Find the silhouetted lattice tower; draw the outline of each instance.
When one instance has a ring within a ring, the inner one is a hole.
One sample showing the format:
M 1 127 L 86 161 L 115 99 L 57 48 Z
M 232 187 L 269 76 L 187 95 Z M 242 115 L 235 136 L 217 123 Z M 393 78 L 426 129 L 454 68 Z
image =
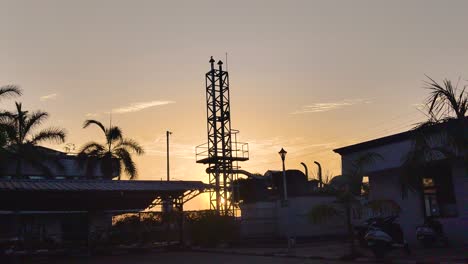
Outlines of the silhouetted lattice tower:
M 205 75 L 206 85 L 207 121 L 208 142 L 196 147 L 196 157 L 197 163 L 208 164 L 207 172 L 209 175 L 209 183 L 215 188 L 210 193 L 210 208 L 215 210 L 220 213 L 227 214 L 233 212 L 235 205 L 232 198 L 233 186 L 233 180 L 237 179 L 236 171 L 239 169 L 238 162 L 248 160 L 248 144 L 237 142 L 237 136 L 238 130 L 231 130 L 230 109 L 229 76 L 227 71 L 222 69 L 223 61 L 217 63 L 219 69 L 215 69 L 214 60 L 211 56 L 210 62 L 211 68 Z

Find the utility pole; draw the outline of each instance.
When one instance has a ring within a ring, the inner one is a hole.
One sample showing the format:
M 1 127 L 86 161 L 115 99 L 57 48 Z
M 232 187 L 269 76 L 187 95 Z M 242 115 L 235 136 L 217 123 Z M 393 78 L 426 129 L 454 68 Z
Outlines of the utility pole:
M 170 181 L 170 173 L 169 156 L 169 136 L 173 133 L 169 131 L 166 131 L 167 150 L 167 181 Z

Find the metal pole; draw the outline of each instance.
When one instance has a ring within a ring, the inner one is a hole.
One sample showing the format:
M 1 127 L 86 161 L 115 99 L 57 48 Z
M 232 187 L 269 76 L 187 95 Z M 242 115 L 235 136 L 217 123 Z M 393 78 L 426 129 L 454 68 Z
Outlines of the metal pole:
M 287 195 L 287 184 L 285 168 L 285 161 L 286 160 L 282 159 L 283 175 L 283 183 L 284 195 L 284 199 L 287 205 L 288 196 Z
M 323 187 L 322 176 L 322 169 L 320 163 L 316 161 L 313 162 L 318 166 L 318 172 L 319 188 L 322 188 Z
M 289 229 L 289 208 L 288 203 L 287 188 L 287 184 L 285 166 L 285 159 L 286 158 L 282 157 L 283 178 L 284 200 L 284 205 L 286 209 L 286 227 L 287 245 L 288 253 L 290 253 L 291 249 L 291 239 Z
M 170 181 L 170 173 L 169 156 L 169 136 L 173 133 L 169 131 L 166 131 L 167 145 L 167 181 Z
M 309 180 L 308 175 L 309 177 L 308 172 L 308 170 L 307 165 L 303 162 L 301 162 L 301 166 L 302 164 L 305 169 L 305 173 L 307 180 Z

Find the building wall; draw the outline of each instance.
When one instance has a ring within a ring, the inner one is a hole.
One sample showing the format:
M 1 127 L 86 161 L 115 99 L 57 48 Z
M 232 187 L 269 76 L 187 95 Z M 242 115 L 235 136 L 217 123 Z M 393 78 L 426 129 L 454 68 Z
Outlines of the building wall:
M 409 192 L 407 197 L 403 198 L 400 185 L 398 172 L 383 173 L 369 177 L 370 191 L 369 196 L 369 200 L 394 200 L 401 208 L 399 222 L 403 230 L 405 239 L 411 244 L 416 243 L 416 227 L 424 222 L 421 199 L 416 193 Z
M 444 225 L 444 230 L 450 241 L 453 241 L 458 244 L 463 244 L 468 247 L 468 192 L 467 194 L 468 186 L 468 178 L 467 171 L 462 162 L 452 163 L 452 177 L 454 192 L 455 193 L 457 209 L 458 213 L 458 217 L 446 218 L 441 218 L 438 220 Z
M 366 153 L 371 152 L 379 154 L 384 158 L 363 168 L 366 175 L 369 176 L 370 191 L 369 200 L 382 199 L 389 199 L 393 200 L 399 204 L 402 210 L 399 221 L 400 220 L 406 239 L 412 244 L 416 243 L 416 237 L 415 232 L 416 226 L 423 224 L 424 220 L 424 214 L 422 210 L 422 204 L 420 196 L 414 193 L 409 192 L 407 198 L 403 199 L 401 190 L 401 185 L 399 179 L 400 174 L 399 170 L 412 147 L 412 143 L 409 139 L 403 141 L 376 147 L 361 151 L 342 155 L 342 168 L 343 174 L 353 169 L 352 164 L 354 160 Z M 452 172 L 453 188 L 457 203 L 458 217 L 444 218 L 437 218 L 443 224 L 445 232 L 450 240 L 457 244 L 468 244 L 468 203 L 468 175 L 466 175 L 466 170 L 462 163 L 452 163 Z
M 346 231 L 344 219 L 340 217 L 323 222 L 325 223 L 315 224 L 311 223 L 308 217 L 309 211 L 315 206 L 324 203 L 338 205 L 333 202 L 337 199 L 333 196 L 305 196 L 301 197 L 293 197 L 288 199 L 288 207 L 282 207 L 281 201 L 261 202 L 241 205 L 242 220 L 241 223 L 241 232 L 244 237 L 286 237 L 289 231 L 289 236 L 300 237 L 326 236 L 329 235 L 345 235 Z

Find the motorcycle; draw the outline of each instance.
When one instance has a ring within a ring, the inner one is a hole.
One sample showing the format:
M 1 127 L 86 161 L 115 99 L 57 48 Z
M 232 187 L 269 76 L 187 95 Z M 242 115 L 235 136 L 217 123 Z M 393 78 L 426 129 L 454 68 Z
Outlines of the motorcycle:
M 376 218 L 371 224 L 364 238 L 366 241 L 368 246 L 372 251 L 377 259 L 385 258 L 384 257 L 390 250 L 395 249 L 404 249 L 407 255 L 410 255 L 410 251 L 409 246 L 406 240 L 404 240 L 403 232 L 400 225 L 396 222 L 397 216 L 389 216 L 391 217 L 380 218 Z
M 448 240 L 443 231 L 442 224 L 438 221 L 430 217 L 427 217 L 423 225 L 416 227 L 416 235 L 417 239 L 423 246 L 423 247 L 427 248 L 435 246 L 448 246 Z

